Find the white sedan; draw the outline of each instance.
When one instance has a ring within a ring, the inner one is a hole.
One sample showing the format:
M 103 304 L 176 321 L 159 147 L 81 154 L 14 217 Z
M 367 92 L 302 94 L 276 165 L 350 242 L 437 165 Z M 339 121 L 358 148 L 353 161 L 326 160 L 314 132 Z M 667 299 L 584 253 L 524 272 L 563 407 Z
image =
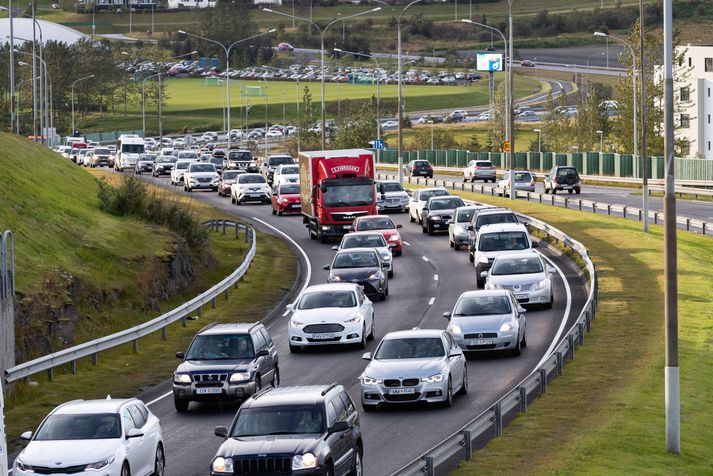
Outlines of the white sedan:
M 489 290 L 500 289 L 512 291 L 519 304 L 541 304 L 548 308 L 552 308 L 553 296 L 552 276 L 556 270 L 551 266 L 547 265 L 540 254 L 531 250 L 520 253 L 514 253 L 496 257 L 489 271 L 484 272 L 486 281 L 485 289 Z
M 162 476 L 164 472 L 165 456 L 161 429 L 158 418 L 139 399 L 112 399 L 108 397 L 104 400 L 77 400 L 63 404 L 54 409 L 42 422 L 36 432 L 27 431 L 20 436 L 30 442 L 15 460 L 12 472 L 13 476 L 44 474 L 107 475 L 114 476 L 145 475 L 150 474 Z
M 289 347 L 291 352 L 296 352 L 308 346 L 325 345 L 350 344 L 365 348 L 367 339 L 373 339 L 375 334 L 374 312 L 372 303 L 357 283 L 330 283 L 308 287 L 298 298 L 295 304 L 286 307 L 292 313 L 288 327 Z

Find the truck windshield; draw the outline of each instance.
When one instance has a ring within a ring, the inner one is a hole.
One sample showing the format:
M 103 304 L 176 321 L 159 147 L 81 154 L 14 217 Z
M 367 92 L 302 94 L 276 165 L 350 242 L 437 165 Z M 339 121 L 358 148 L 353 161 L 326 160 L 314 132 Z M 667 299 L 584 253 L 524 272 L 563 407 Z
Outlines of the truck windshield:
M 324 204 L 327 207 L 339 207 L 362 206 L 366 206 L 374 203 L 374 184 L 369 182 L 356 183 L 352 182 L 343 184 L 327 184 L 326 190 L 323 192 Z

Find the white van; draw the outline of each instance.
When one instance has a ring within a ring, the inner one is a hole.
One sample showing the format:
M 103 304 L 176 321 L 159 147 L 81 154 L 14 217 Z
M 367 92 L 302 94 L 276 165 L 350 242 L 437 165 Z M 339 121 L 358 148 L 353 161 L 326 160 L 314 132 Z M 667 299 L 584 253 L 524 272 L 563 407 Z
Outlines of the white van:
M 117 171 L 123 171 L 128 169 L 133 170 L 141 155 L 145 153 L 145 146 L 144 139 L 137 136 L 137 135 L 132 134 L 130 135 L 123 135 L 119 137 L 115 161 L 114 166 Z

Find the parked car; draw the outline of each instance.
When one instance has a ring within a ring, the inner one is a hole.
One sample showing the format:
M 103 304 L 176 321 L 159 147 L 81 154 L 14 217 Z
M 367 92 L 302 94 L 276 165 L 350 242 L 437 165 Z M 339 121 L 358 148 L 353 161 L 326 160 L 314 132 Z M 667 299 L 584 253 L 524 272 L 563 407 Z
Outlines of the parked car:
M 468 241 L 469 261 L 474 263 L 474 257 L 477 234 L 481 227 L 487 225 L 510 223 L 519 223 L 517 217 L 511 209 L 504 207 L 483 206 L 474 211 L 471 223 L 467 226 L 468 234 Z
M 466 182 L 469 180 L 472 182 L 479 180 L 496 182 L 496 168 L 490 160 L 471 160 L 463 170 L 463 181 Z
M 519 304 L 540 304 L 548 308 L 552 308 L 553 298 L 552 276 L 555 271 L 553 267 L 547 264 L 541 256 L 531 250 L 517 254 L 509 254 L 497 257 L 489 271 L 485 272 L 485 289 L 504 289 L 512 291 Z
M 426 160 L 411 160 L 408 164 L 404 166 L 404 171 L 405 175 L 413 177 L 421 176 L 429 178 L 433 178 L 433 168 L 430 163 Z
M 551 193 L 555 194 L 559 191 L 566 191 L 571 195 L 574 191 L 577 195 L 581 193 L 581 182 L 580 177 L 576 168 L 572 166 L 554 166 L 544 178 L 544 188 L 545 194 Z
M 281 216 L 286 213 L 301 213 L 301 200 L 299 184 L 283 184 L 276 187 L 271 199 L 273 215 L 276 214 Z
M 381 215 L 367 215 L 356 217 L 353 222 L 351 229 L 354 231 L 377 231 L 381 233 L 386 241 L 391 247 L 392 253 L 397 256 L 402 255 L 403 245 L 402 240 L 398 230 L 402 228 L 401 224 L 396 225 L 390 217 Z
M 535 191 L 535 177 L 528 171 L 514 171 L 514 185 L 516 191 L 533 192 Z M 510 171 L 508 170 L 498 182 L 498 188 L 502 189 L 501 196 L 510 196 Z
M 222 173 L 218 182 L 218 196 L 229 196 L 231 192 L 231 187 L 233 183 L 237 180 L 237 176 L 246 172 L 239 170 L 230 170 Z
M 468 231 L 467 229 L 476 210 L 487 207 L 479 205 L 465 205 L 456 209 L 448 222 L 449 246 L 457 251 L 462 246 L 467 246 L 468 242 Z
M 165 456 L 161 426 L 158 419 L 143 402 L 135 398 L 117 399 L 109 397 L 103 400 L 75 400 L 58 406 L 47 415 L 35 432 L 27 431 L 20 436 L 29 442 L 16 458 L 12 470 L 13 476 L 44 474 L 108 474 L 125 476 L 131 474 L 164 474 Z
M 431 235 L 438 231 L 444 231 L 448 229 L 448 223 L 454 215 L 456 209 L 465 205 L 464 201 L 459 197 L 455 196 L 443 196 L 441 197 L 431 197 L 424 206 L 421 213 L 422 219 L 422 232 Z
M 449 191 L 443 187 L 437 187 L 433 188 L 426 188 L 415 190 L 409 203 L 409 214 L 410 222 L 417 222 L 420 226 L 422 223 L 422 210 L 429 198 L 436 196 L 444 196 L 451 195 Z
M 365 349 L 367 340 L 373 338 L 375 329 L 373 305 L 359 285 L 352 283 L 331 283 L 311 286 L 301 293 L 294 305 L 288 305 L 287 308 L 291 313 L 288 329 L 289 348 L 291 352 L 296 352 L 311 346 L 326 345 L 355 345 Z
M 388 269 L 389 265 L 383 262 L 378 252 L 372 249 L 346 249 L 337 251 L 330 265 L 326 265 L 322 268 L 329 271 L 328 282 L 352 282 L 361 285 L 368 296 L 374 296 L 380 300 L 384 300 L 389 293 L 388 284 L 388 274 L 384 271 Z
M 520 355 L 523 348 L 527 346 L 527 331 L 525 313 L 525 309 L 520 306 L 512 292 L 506 289 L 468 291 L 461 294 L 451 312 L 446 312 L 442 315 L 449 320 L 447 330 L 462 349 L 469 352 L 480 351 L 510 351 L 516 356 Z
M 173 379 L 173 393 L 175 409 L 179 412 L 187 411 L 191 401 L 200 401 L 215 402 L 244 400 L 268 385 L 275 387 L 279 386 L 279 359 L 277 348 L 265 326 L 260 323 L 231 323 L 229 324 L 212 324 L 202 329 L 192 340 L 186 352 L 177 352 L 176 357 L 182 361 L 176 369 Z
M 184 186 L 184 191 L 191 192 L 196 189 L 209 189 L 214 192 L 218 190 L 218 182 L 220 178 L 214 165 L 209 163 L 191 162 L 189 167 L 183 178 Z
M 515 255 L 523 251 L 536 247 L 537 245 L 531 241 L 529 234 L 524 224 L 508 224 L 486 225 L 481 228 L 477 235 L 474 253 L 474 263 L 476 274 L 476 284 L 478 288 L 483 288 L 485 284 L 485 277 L 482 272 L 488 271 L 497 257 L 511 255 Z
M 288 43 L 282 42 L 283 43 L 279 43 L 277 47 L 278 51 L 293 51 L 294 49 L 294 47 Z
M 384 180 L 376 182 L 377 194 L 377 211 L 382 212 L 393 210 L 398 210 L 404 212 L 408 212 L 409 196 L 401 184 L 396 180 Z
M 250 201 L 258 201 L 264 203 L 271 203 L 271 190 L 262 174 L 252 173 L 244 173 L 239 175 L 236 180 L 231 186 L 231 202 L 240 206 L 243 202 Z
M 450 334 L 443 330 L 411 328 L 411 330 L 392 332 L 385 335 L 374 353 L 367 352 L 362 357 L 370 362 L 360 376 L 361 403 L 365 411 L 375 410 L 380 405 L 416 402 L 439 403 L 451 407 L 454 393 L 468 393 L 468 380 L 466 360 L 462 351 Z
M 267 474 L 322 475 L 363 475 L 363 445 L 359 417 L 354 404 L 343 386 L 334 383 L 330 385 L 289 387 L 265 390 L 241 405 L 229 429 L 222 427 L 215 427 L 215 435 L 225 438 L 211 463 L 211 476 Z
M 522 60 L 520 64 L 521 64 L 522 67 L 535 67 L 535 63 L 533 61 L 529 60 Z
M 170 175 L 173 168 L 177 160 L 175 156 L 169 155 L 159 155 L 153 165 L 152 170 L 152 176 L 157 177 L 164 175 Z
M 375 250 L 379 253 L 382 260 L 387 266 L 388 278 L 393 278 L 394 272 L 394 268 L 392 252 L 394 245 L 388 244 L 382 233 L 367 231 L 349 233 L 343 236 L 339 245 L 331 248 L 335 251 L 352 248 L 370 248 Z

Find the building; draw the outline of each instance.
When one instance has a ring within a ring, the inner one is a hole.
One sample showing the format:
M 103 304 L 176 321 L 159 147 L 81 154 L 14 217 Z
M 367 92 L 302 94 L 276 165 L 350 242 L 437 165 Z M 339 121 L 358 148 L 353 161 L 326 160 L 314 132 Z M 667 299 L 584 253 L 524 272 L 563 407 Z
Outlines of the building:
M 681 48 L 686 50 L 683 67 L 689 68 L 690 72 L 685 84 L 676 84 L 677 89 L 676 94 L 680 102 L 681 109 L 678 114 L 676 121 L 679 128 L 676 133 L 678 137 L 687 139 L 690 144 L 690 152 L 687 156 L 713 160 L 713 46 L 695 46 L 689 45 Z
M 168 9 L 185 8 L 200 8 L 215 7 L 217 2 L 216 0 L 168 0 Z

